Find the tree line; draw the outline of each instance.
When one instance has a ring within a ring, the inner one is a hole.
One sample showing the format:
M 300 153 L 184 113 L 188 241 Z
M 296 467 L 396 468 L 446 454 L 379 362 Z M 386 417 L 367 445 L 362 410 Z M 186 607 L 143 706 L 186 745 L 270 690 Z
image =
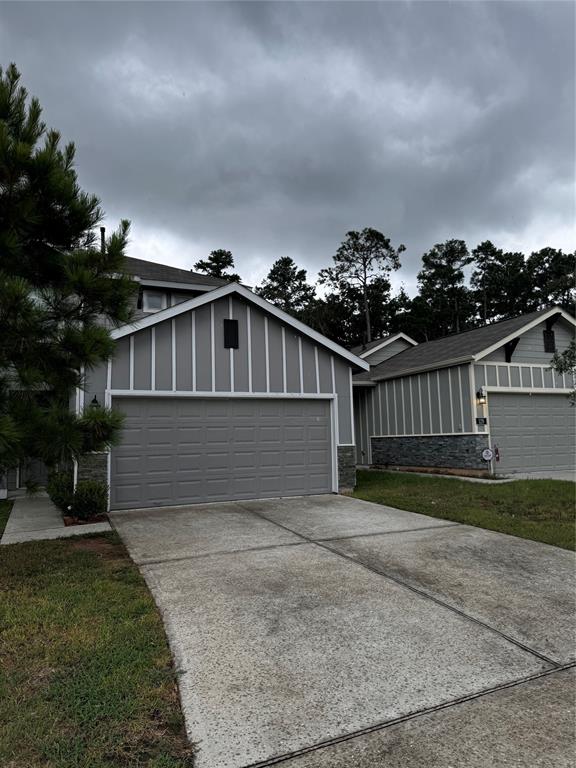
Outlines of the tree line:
M 332 265 L 320 271 L 316 285 L 309 283 L 306 269 L 299 267 L 291 257 L 281 257 L 273 263 L 267 276 L 254 290 L 264 298 L 344 346 L 352 347 L 401 330 L 420 342 L 431 340 L 554 305 L 573 311 L 576 294 L 576 252 L 565 253 L 560 249 L 546 247 L 528 254 L 503 250 L 487 240 L 470 250 L 464 240 L 452 239 L 436 244 L 422 256 L 421 268 L 417 276 L 417 294 L 411 298 L 403 287 L 396 293 L 392 292 L 391 275 L 400 269 L 404 245 L 393 246 L 389 238 L 377 230 L 367 227 L 360 231 L 349 231 L 333 257 Z M 216 277 L 238 281 L 232 253 L 226 250 L 216 250 L 206 259 L 196 263 L 194 268 Z

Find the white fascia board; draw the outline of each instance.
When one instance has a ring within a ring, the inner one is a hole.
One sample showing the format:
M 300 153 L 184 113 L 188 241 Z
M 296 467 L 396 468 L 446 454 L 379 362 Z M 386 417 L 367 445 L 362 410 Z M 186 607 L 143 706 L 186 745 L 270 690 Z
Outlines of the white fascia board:
M 532 321 L 528 323 L 523 327 L 510 334 L 474 356 L 474 360 L 477 361 L 490 354 L 515 338 L 521 335 L 542 323 L 555 314 L 560 314 L 567 322 L 576 327 L 576 320 L 569 314 L 559 307 L 553 307 L 548 311 Z
M 219 286 L 197 283 L 183 283 L 142 278 L 138 278 L 138 280 L 144 288 L 162 288 L 178 290 L 190 290 L 206 292 L 213 290 Z
M 114 339 L 119 339 L 204 305 L 218 300 L 234 293 L 279 319 L 283 323 L 292 327 L 298 332 L 330 350 L 362 370 L 369 370 L 370 366 L 367 362 L 286 313 L 243 286 L 237 283 L 232 283 L 207 292 L 201 296 L 195 297 L 163 310 L 156 312 L 151 316 L 140 319 L 131 324 L 123 326 L 112 331 L 110 336 Z
M 358 356 L 363 359 L 368 357 L 376 352 L 392 343 L 399 339 L 403 339 L 415 347 L 419 343 L 407 335 L 403 333 L 397 333 L 384 341 L 379 345 L 366 351 Z

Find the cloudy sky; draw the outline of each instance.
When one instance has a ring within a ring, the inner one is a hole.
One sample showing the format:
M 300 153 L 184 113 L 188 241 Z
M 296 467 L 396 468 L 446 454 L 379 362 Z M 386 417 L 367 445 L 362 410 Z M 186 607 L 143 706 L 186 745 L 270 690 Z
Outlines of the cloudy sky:
M 413 292 L 421 254 L 434 243 L 450 237 L 465 238 L 471 247 L 487 237 L 503 247 L 528 251 L 550 245 L 573 250 L 575 202 L 575 5 L 570 2 L 462 2 L 439 2 L 27 3 L 0 2 L 0 66 L 15 61 L 30 92 L 40 98 L 46 121 L 76 143 L 79 176 L 83 188 L 100 196 L 110 229 L 124 216 L 133 222 L 130 255 L 188 268 L 214 248 L 232 249 L 240 275 L 250 284 L 258 283 L 276 258 L 289 254 L 313 276 L 328 263 L 347 230 L 373 226 L 406 245 L 402 271 L 395 278 Z

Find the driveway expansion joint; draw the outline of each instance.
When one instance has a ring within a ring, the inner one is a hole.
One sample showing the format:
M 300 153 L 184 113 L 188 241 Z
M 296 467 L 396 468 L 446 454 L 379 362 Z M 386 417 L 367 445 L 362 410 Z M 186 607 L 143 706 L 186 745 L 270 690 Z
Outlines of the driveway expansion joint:
M 242 768 L 265 768 L 285 762 L 339 744 L 413 720 L 478 699 L 509 689 L 524 685 L 536 680 L 569 670 L 576 667 L 576 661 L 571 663 L 557 666 L 552 669 L 546 670 L 512 681 L 488 688 L 429 707 L 419 710 L 345 734 L 296 750 L 242 766 Z
M 451 611 L 464 619 L 474 623 L 496 634 L 505 640 L 545 662 L 556 669 L 564 668 L 561 662 L 555 661 L 518 640 L 492 626 L 452 605 L 379 569 L 369 565 L 361 560 L 350 556 L 328 546 L 327 542 L 339 540 L 336 538 L 315 540 L 306 535 L 293 530 L 287 526 L 274 520 L 255 510 L 242 508 L 258 517 L 272 523 L 289 532 L 299 536 L 308 543 L 321 548 L 352 563 L 380 576 L 442 607 Z M 439 526 L 430 526 L 434 528 L 445 528 L 458 526 L 462 525 L 457 523 L 453 525 Z M 355 538 L 354 536 L 340 538 Z M 373 536 L 380 534 L 367 534 Z
M 310 544 L 305 540 L 300 541 L 278 544 L 262 545 L 262 546 L 230 550 L 219 550 L 211 552 L 206 552 L 193 555 L 180 556 L 172 558 L 145 560 L 140 561 L 136 564 L 143 567 L 146 566 L 161 565 L 199 559 L 225 555 L 235 555 L 253 552 L 260 552 L 266 550 L 279 548 L 300 546 Z

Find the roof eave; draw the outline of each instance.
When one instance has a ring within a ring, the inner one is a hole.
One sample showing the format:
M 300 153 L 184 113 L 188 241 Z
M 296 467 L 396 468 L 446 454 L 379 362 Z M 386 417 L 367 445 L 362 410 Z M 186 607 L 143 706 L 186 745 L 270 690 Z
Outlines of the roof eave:
M 155 313 L 151 316 L 142 318 L 134 322 L 111 331 L 111 337 L 116 340 L 153 326 L 159 323 L 191 310 L 225 297 L 233 293 L 238 295 L 276 317 L 281 321 L 345 359 L 361 370 L 368 371 L 371 366 L 360 358 L 272 304 L 238 283 L 230 283 L 206 292 L 202 296 L 195 297 Z

